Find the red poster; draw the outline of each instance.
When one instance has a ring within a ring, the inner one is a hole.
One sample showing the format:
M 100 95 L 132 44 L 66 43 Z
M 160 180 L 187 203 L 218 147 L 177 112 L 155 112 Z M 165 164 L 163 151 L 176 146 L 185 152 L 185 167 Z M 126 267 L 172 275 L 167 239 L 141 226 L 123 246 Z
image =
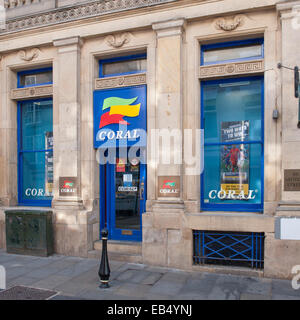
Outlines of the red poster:
M 125 172 L 126 170 L 125 165 L 126 163 L 125 159 L 119 158 L 118 160 L 117 158 L 116 165 L 116 172 Z

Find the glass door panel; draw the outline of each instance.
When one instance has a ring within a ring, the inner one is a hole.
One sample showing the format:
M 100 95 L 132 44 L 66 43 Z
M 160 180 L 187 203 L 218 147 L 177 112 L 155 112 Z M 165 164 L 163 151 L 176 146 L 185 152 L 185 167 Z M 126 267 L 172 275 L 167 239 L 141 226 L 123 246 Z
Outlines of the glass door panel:
M 125 160 L 118 158 L 115 167 L 115 225 L 117 229 L 126 229 L 139 230 L 140 228 L 140 162 L 135 165 L 130 163 L 124 164 Z

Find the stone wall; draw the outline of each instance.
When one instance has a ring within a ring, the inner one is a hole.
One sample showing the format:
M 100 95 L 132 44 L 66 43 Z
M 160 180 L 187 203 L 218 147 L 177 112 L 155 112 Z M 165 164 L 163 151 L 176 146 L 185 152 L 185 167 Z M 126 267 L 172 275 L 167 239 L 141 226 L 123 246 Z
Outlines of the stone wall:
M 274 220 L 281 214 L 280 203 L 292 207 L 285 215 L 300 215 L 294 205 L 299 199 L 299 192 L 286 193 L 282 190 L 283 169 L 296 168 L 299 162 L 299 131 L 293 123 L 297 117 L 297 100 L 292 97 L 293 86 L 291 74 L 277 68 L 278 61 L 291 67 L 299 61 L 297 46 L 300 34 L 291 27 L 291 7 L 279 6 L 276 12 L 276 0 L 244 1 L 184 1 L 162 5 L 160 10 L 143 10 L 142 2 L 146 7 L 150 2 L 140 1 L 136 7 L 132 7 L 132 17 L 128 10 L 110 12 L 108 8 L 110 1 L 105 2 L 106 6 L 100 14 L 106 17 L 99 20 L 100 13 L 88 15 L 84 19 L 79 15 L 73 20 L 68 20 L 71 9 L 66 6 L 67 16 L 61 10 L 53 24 L 43 23 L 41 14 L 35 25 L 28 24 L 28 17 L 16 19 L 9 29 L 0 34 L 0 181 L 0 247 L 5 248 L 4 207 L 15 207 L 17 203 L 17 100 L 12 97 L 12 91 L 17 85 L 16 75 L 18 71 L 43 67 L 53 66 L 53 83 L 54 167 L 54 197 L 52 205 L 54 216 L 55 252 L 62 254 L 86 257 L 99 237 L 99 170 L 93 143 L 93 92 L 98 74 L 98 59 L 142 52 L 147 52 L 147 130 L 167 127 L 171 129 L 200 129 L 200 80 L 212 76 L 200 68 L 200 44 L 264 36 L 265 46 L 265 60 L 232 68 L 225 67 L 209 72 L 215 72 L 214 77 L 225 77 L 231 69 L 236 74 L 251 67 L 251 74 L 265 75 L 265 175 L 264 214 L 248 213 L 200 212 L 200 174 L 188 175 L 188 165 L 162 165 L 155 160 L 148 163 L 147 174 L 147 211 L 143 216 L 143 232 L 142 255 L 143 263 L 192 270 L 192 230 L 210 230 L 250 232 L 266 232 L 264 276 L 270 277 L 291 278 L 291 266 L 299 263 L 299 241 L 276 240 L 274 234 Z M 180 197 L 166 200 L 158 197 L 158 176 L 179 175 L 181 183 Z M 75 197 L 60 197 L 58 190 L 60 176 L 73 176 L 79 178 L 79 194 Z M 187 142 L 183 141 L 171 150 L 174 155 L 181 154 Z M 158 146 L 148 138 L 148 149 L 160 154 Z M 273 109 L 278 109 L 280 116 L 276 122 L 272 117 Z M 46 3 L 53 5 L 50 1 L 36 2 L 36 6 Z M 62 5 L 69 5 L 70 1 L 58 1 Z M 151 4 L 165 3 L 169 1 L 156 1 Z M 20 2 L 18 6 L 26 6 L 27 2 Z M 26 19 L 26 28 L 21 25 Z

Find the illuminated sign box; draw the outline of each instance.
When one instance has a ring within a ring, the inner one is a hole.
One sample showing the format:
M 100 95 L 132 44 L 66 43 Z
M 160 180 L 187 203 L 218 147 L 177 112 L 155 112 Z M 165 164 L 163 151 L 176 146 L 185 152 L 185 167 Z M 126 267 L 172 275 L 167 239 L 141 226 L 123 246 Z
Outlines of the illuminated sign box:
M 146 89 L 146 85 L 94 91 L 94 148 L 121 147 L 129 147 L 133 146 L 142 147 L 146 146 L 147 139 L 146 134 L 146 106 L 147 102 Z

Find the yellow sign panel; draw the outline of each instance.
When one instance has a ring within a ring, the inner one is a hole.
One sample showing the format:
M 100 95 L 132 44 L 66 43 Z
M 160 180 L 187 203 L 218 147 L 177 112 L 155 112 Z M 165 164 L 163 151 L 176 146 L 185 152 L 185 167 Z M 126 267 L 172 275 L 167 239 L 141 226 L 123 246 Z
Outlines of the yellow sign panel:
M 247 184 L 221 184 L 221 189 L 225 191 L 223 192 L 226 192 L 226 194 L 229 194 L 230 191 L 235 191 L 235 194 L 241 194 L 239 193 L 244 192 L 244 195 L 247 196 L 249 192 L 249 185 Z

